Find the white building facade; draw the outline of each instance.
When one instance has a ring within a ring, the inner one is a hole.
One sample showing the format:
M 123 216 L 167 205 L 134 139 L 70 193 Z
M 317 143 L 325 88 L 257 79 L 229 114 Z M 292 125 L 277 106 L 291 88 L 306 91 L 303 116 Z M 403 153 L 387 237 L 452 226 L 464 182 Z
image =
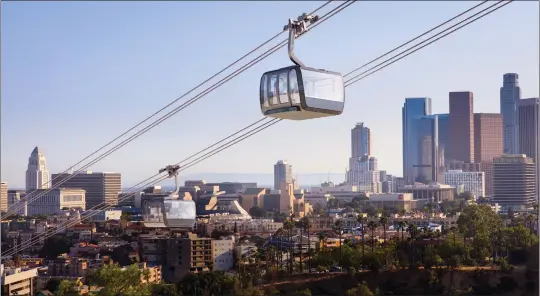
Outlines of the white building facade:
M 461 170 L 450 170 L 444 173 L 444 183 L 451 186 L 463 186 L 465 191 L 472 193 L 476 198 L 483 197 L 485 196 L 485 172 L 464 172 Z
M 59 188 L 51 190 L 33 202 L 28 205 L 28 215 L 50 215 L 62 213 L 62 209 L 76 209 L 85 210 L 86 206 L 85 194 L 85 190 L 74 188 Z M 43 194 L 40 192 L 36 192 L 33 194 Z
M 233 253 L 235 245 L 235 241 L 231 238 L 227 239 L 212 240 L 213 257 L 214 264 L 213 269 L 217 271 L 226 271 L 231 270 L 234 266 L 234 258 Z
M 26 190 L 30 191 L 38 189 L 46 189 L 50 188 L 50 174 L 46 166 L 46 159 L 44 155 L 36 145 L 30 156 L 26 173 Z

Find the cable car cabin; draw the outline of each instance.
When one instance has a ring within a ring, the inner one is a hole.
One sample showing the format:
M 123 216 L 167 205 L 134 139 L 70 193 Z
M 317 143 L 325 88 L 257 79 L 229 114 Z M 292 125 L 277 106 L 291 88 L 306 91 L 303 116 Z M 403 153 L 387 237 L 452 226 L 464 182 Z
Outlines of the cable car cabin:
M 263 115 L 276 118 L 295 120 L 302 120 L 330 116 L 339 115 L 343 112 L 345 97 L 343 77 L 340 73 L 295 65 L 264 73 L 261 78 L 260 91 L 260 104 Z
M 145 227 L 154 228 L 163 228 L 167 227 L 172 228 L 177 228 L 191 230 L 194 228 L 196 221 L 196 209 L 194 201 L 190 200 L 168 199 L 162 200 L 149 200 L 143 202 L 143 223 Z

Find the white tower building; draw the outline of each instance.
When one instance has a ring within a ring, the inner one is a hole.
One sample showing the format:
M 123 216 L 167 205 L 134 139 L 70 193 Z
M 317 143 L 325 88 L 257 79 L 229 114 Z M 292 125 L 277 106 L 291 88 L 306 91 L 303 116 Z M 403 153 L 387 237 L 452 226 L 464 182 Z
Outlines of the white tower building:
M 46 189 L 50 188 L 50 174 L 46 166 L 46 158 L 36 145 L 29 158 L 28 167 L 26 173 L 26 191 L 30 191 L 38 189 Z

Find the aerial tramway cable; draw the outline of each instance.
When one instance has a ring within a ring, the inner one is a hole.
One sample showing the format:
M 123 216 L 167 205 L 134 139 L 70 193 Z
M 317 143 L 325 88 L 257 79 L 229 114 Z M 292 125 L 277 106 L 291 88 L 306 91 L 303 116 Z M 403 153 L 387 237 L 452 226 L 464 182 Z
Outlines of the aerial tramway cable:
M 211 86 L 181 105 L 177 107 L 152 123 L 91 161 L 90 161 L 62 180 L 50 188 L 43 191 L 35 195 L 30 194 L 20 201 L 9 208 L 7 212 L 2 218 L 6 218 L 11 215 L 15 214 L 27 204 L 31 203 L 63 184 L 80 173 L 109 155 L 116 151 L 163 122 L 224 84 L 275 52 L 286 44 L 286 39 L 277 45 L 260 55 L 243 66 Z M 118 140 L 174 104 L 205 84 L 235 65 L 239 62 L 271 42 L 284 32 L 282 31 L 277 34 L 212 76 L 201 83 L 140 122 L 114 139 L 99 148 L 66 170 L 54 179 L 50 180 L 47 184 L 51 183 L 60 176 L 69 172 L 75 167 Z M 346 1 L 323 16 L 324 21 L 332 17 L 339 12 L 353 3 L 355 1 Z M 334 0 L 330 0 L 317 8 L 312 12 L 313 14 L 329 4 Z
M 351 85 L 375 73 L 423 48 L 467 26 L 509 4 L 515 0 L 508 1 L 500 1 L 466 19 L 461 21 L 457 24 L 446 29 L 442 32 L 437 34 L 397 55 L 394 56 L 375 66 L 375 67 L 382 66 L 372 71 L 373 67 L 367 70 L 368 74 L 361 76 L 364 72 L 350 79 L 346 83 L 346 87 Z M 229 138 L 254 125 L 261 122 L 267 121 L 253 130 L 221 146 L 216 148 L 208 153 L 193 160 L 189 163 L 181 166 L 181 171 L 186 169 L 248 138 L 273 125 L 281 121 L 283 119 L 269 119 L 263 118 L 249 125 L 245 128 L 229 136 L 225 139 Z M 46 234 L 44 238 L 34 237 L 37 239 L 27 244 L 23 243 L 22 247 L 15 250 L 11 249 L 2 258 L 12 255 L 23 250 L 28 247 L 34 245 L 41 240 L 45 239 L 56 234 L 73 225 L 78 223 L 73 220 L 73 224 L 69 223 L 61 231 L 60 229 L 52 230 L 55 233 Z M 446 31 L 450 31 L 445 34 L 411 51 L 410 50 L 438 36 Z M 367 66 L 380 59 L 379 57 L 364 65 Z M 98 213 L 94 213 L 89 215 L 85 215 L 84 219 L 81 215 L 82 220 L 89 217 Z M 349 74 L 360 69 L 361 67 L 347 73 Z M 451 29 L 462 23 L 464 24 L 452 30 Z M 123 201 L 131 196 L 125 196 L 122 199 Z M 104 209 L 110 208 L 110 206 L 105 205 Z M 477 17 L 467 22 L 465 22 L 475 16 Z M 216 146 L 219 142 L 212 145 L 211 147 Z M 394 49 L 394 51 L 402 47 L 401 46 Z M 209 147 L 200 152 L 207 151 Z M 386 54 L 387 55 L 393 51 L 391 51 Z M 163 180 L 167 178 L 163 176 Z M 151 179 L 151 177 L 144 180 Z M 131 195 L 132 197 L 136 192 Z

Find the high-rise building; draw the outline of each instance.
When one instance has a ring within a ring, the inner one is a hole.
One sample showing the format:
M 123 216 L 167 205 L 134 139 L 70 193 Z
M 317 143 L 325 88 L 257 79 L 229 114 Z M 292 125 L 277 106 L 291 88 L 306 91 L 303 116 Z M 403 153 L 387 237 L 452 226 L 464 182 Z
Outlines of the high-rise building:
M 357 123 L 355 127 L 351 131 L 351 157 L 349 163 L 349 168 L 351 168 L 358 159 L 363 156 L 372 154 L 372 143 L 371 130 L 362 123 Z
M 439 148 L 439 152 L 442 156 L 439 165 L 444 166 L 449 156 L 448 154 L 450 142 L 450 118 L 449 114 L 436 114 L 438 118 L 438 128 Z
M 427 116 L 422 116 L 413 120 L 415 131 L 415 135 L 409 140 L 414 143 L 416 141 L 417 155 L 413 155 L 414 182 L 419 182 L 427 184 L 439 181 L 439 177 L 442 173 L 440 161 L 444 156 L 439 154 L 439 141 L 438 134 L 439 130 L 438 123 L 438 115 L 431 115 Z
M 531 98 L 527 99 L 523 99 L 518 102 L 519 126 L 519 144 L 521 153 L 526 155 L 528 157 L 532 158 L 536 165 L 536 198 L 540 200 L 540 164 L 539 166 L 540 158 L 540 98 Z
M 474 128 L 473 105 L 473 93 L 468 91 L 461 92 L 449 92 L 449 138 L 450 146 L 447 154 L 450 158 L 446 160 L 454 160 L 467 162 L 471 163 L 474 162 Z
M 474 133 L 475 149 L 475 162 L 479 163 L 482 171 L 485 173 L 485 192 L 486 196 L 492 196 L 493 192 L 493 178 L 492 174 L 493 166 L 493 158 L 500 157 L 503 153 L 503 133 L 502 116 L 501 114 L 487 113 L 474 113 L 474 125 L 475 129 Z
M 46 189 L 50 188 L 50 175 L 46 165 L 46 159 L 44 155 L 40 149 L 36 146 L 32 152 L 30 156 L 26 173 L 26 190 L 30 191 L 38 189 Z
M 448 185 L 455 186 L 463 186 L 465 191 L 473 194 L 477 198 L 485 196 L 485 176 L 484 172 L 464 172 L 461 170 L 450 170 L 444 173 L 444 183 Z
M 52 174 L 53 186 L 61 183 L 60 187 L 67 188 L 80 188 L 85 190 L 86 209 L 89 210 L 98 205 L 104 203 L 109 206 L 114 206 L 118 204 L 118 196 L 121 191 L 121 173 L 103 172 L 82 171 L 71 174 Z
M 535 193 L 535 165 L 532 159 L 523 154 L 504 154 L 500 157 L 494 159 L 493 172 L 493 201 L 501 206 L 502 209 L 506 209 L 511 208 L 515 210 L 520 210 L 531 209 L 536 200 Z
M 2 182 L 4 181 L 0 182 L 0 211 L 5 212 L 7 212 L 8 208 L 8 191 L 7 182 Z
M 513 154 L 519 153 L 519 126 L 517 102 L 521 99 L 521 90 L 519 84 L 519 76 L 515 73 L 507 73 L 503 75 L 503 85 L 500 89 L 500 113 L 502 114 L 503 128 L 503 136 L 504 142 L 503 149 L 504 153 Z
M 357 160 L 346 174 L 346 184 L 353 185 L 358 187 L 360 191 L 376 193 L 382 192 L 381 173 L 378 169 L 378 163 L 377 158 L 367 155 L 365 155 L 357 159 Z
M 406 183 L 411 185 L 414 181 L 415 171 L 414 164 L 417 163 L 417 157 L 419 153 L 418 140 L 415 120 L 420 117 L 432 114 L 431 107 L 431 98 L 424 97 L 422 98 L 406 98 L 402 109 L 403 159 L 403 176 Z
M 285 182 L 285 183 L 289 184 L 293 184 L 292 166 L 285 161 L 281 160 L 279 160 L 274 166 L 274 189 L 276 190 L 280 190 L 281 188 L 281 183 Z

